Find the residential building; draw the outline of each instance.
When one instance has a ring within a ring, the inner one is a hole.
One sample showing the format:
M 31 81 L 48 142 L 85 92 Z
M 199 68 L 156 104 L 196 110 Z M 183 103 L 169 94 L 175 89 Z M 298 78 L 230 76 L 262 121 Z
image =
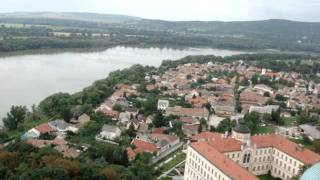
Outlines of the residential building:
M 245 125 L 240 123 L 236 128 L 234 128 L 231 136 L 207 133 L 204 135 L 198 135 L 189 145 L 187 151 L 187 155 L 184 180 L 193 180 L 220 179 L 222 180 L 235 179 L 241 180 L 246 179 L 248 180 L 259 179 L 255 176 L 267 174 L 269 171 L 273 177 L 288 180 L 298 175 L 302 167 L 306 165 L 312 165 L 320 161 L 320 156 L 300 145 L 298 145 L 280 135 L 273 134 L 250 136 L 250 131 Z M 212 138 L 197 138 L 198 136 L 210 137 Z
M 120 137 L 121 133 L 121 131 L 119 127 L 112 125 L 107 125 L 107 124 L 103 126 L 101 131 L 98 137 L 102 139 L 113 140 L 119 137 Z

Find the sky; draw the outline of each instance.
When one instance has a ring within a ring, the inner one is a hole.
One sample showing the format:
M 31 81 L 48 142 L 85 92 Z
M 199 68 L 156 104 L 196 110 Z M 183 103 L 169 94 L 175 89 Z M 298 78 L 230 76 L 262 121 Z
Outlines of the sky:
M 151 19 L 176 20 L 194 20 L 211 21 L 213 20 L 228 21 L 261 20 L 268 19 L 285 19 L 303 21 L 313 21 L 320 22 L 320 0 L 0 0 L 0 12 L 33 11 L 31 12 L 44 11 L 67 12 L 89 12 L 109 14 L 118 14 L 134 16 Z

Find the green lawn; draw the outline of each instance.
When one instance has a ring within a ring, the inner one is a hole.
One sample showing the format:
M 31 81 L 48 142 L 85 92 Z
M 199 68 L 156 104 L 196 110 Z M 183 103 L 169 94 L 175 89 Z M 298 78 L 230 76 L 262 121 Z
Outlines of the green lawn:
M 257 177 L 261 180 L 280 180 L 282 179 L 272 177 L 272 176 L 268 174 L 266 175 L 259 176 Z
M 255 134 L 263 134 L 270 133 L 274 133 L 275 130 L 273 126 L 260 126 L 258 127 L 252 131 L 253 136 Z
M 283 117 L 284 125 L 285 126 L 293 126 L 297 124 L 297 122 L 296 117 Z
M 184 160 L 186 159 L 186 155 L 185 153 L 181 153 L 179 154 L 174 158 L 170 161 L 162 166 L 161 169 L 162 172 L 165 172 L 169 170 L 175 166 L 180 163 Z

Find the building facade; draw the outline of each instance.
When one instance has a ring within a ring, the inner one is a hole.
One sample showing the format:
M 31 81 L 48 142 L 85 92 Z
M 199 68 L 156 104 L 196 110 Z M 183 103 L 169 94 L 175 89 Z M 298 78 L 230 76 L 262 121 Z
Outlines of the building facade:
M 320 162 L 320 156 L 317 154 L 299 145 L 294 143 L 280 135 L 273 134 L 263 135 L 249 136 L 246 128 L 240 124 L 235 128 L 233 130 L 232 135 L 227 136 L 222 134 L 218 135 L 215 132 L 214 138 L 209 138 L 205 142 L 204 140 L 191 142 L 188 146 L 184 180 L 216 180 L 239 179 L 258 179 L 256 176 L 267 174 L 270 172 L 272 176 L 287 180 L 291 179 L 299 174 L 302 168 L 306 165 L 311 165 Z

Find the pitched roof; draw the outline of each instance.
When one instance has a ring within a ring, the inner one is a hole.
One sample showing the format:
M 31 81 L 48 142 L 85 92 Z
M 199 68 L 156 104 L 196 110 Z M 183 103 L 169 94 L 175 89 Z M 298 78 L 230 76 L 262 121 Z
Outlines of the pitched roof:
M 43 123 L 45 124 L 41 124 L 35 127 L 35 129 L 39 131 L 41 134 L 48 133 L 55 131 L 55 129 L 47 123 Z
M 125 150 L 127 150 L 128 158 L 131 160 L 135 159 L 136 155 L 137 155 L 131 147 L 129 147 Z
M 66 145 L 68 142 L 64 140 L 64 138 L 58 136 L 53 140 L 53 144 L 58 145 Z
M 217 139 L 219 139 L 224 135 L 220 133 L 210 132 L 202 132 L 202 133 L 195 135 L 191 137 L 191 140 L 196 141 L 209 141 Z
M 113 125 L 109 125 L 106 124 L 102 127 L 102 131 L 109 132 L 111 132 L 116 133 L 118 131 L 120 131 L 119 127 Z
M 236 163 L 214 148 L 206 142 L 194 142 L 196 143 L 191 143 L 190 147 L 192 148 L 203 156 L 209 161 L 212 163 L 219 169 L 232 179 L 237 180 L 244 180 L 242 179 L 251 180 L 257 180 L 258 178 L 256 177 L 248 171 L 240 166 Z
M 142 140 L 136 139 L 135 138 L 132 142 L 135 146 L 136 147 L 132 150 L 136 153 L 148 152 L 151 153 L 157 152 L 157 148 L 155 144 Z
M 155 139 L 159 141 L 164 140 L 168 142 L 169 143 L 171 143 L 179 139 L 178 138 L 178 137 L 174 135 L 160 134 L 156 133 L 152 133 L 151 135 L 150 133 L 150 137 L 153 139 Z
M 34 147 L 38 148 L 42 148 L 47 146 L 51 144 L 51 141 L 45 140 L 34 139 L 30 139 L 25 142 L 33 146 Z
M 226 137 L 228 138 L 222 138 L 216 139 L 213 141 L 209 141 L 208 143 L 217 150 L 222 153 L 228 152 L 239 151 L 241 150 L 241 145 L 244 144 L 240 141 L 231 137 Z
M 314 164 L 318 162 L 320 162 L 320 155 L 317 154 L 306 148 L 300 148 L 299 145 L 281 136 L 281 135 L 272 134 L 270 135 L 262 135 L 252 136 L 251 139 L 252 142 L 257 145 L 258 148 L 269 147 L 274 147 L 285 153 L 302 162 L 305 164 Z

